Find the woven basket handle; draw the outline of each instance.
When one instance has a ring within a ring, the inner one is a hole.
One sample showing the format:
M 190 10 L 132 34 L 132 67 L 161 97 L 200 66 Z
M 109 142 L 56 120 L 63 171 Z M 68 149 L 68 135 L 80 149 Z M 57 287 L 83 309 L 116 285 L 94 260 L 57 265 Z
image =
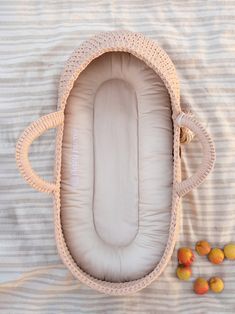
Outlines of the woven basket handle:
M 183 181 L 176 184 L 176 190 L 179 196 L 183 196 L 184 195 L 193 189 L 199 186 L 206 178 L 213 168 L 215 161 L 215 149 L 213 141 L 208 133 L 201 123 L 194 118 L 190 115 L 182 112 L 178 115 L 176 119 L 176 123 L 181 127 L 185 127 L 190 129 L 198 138 L 198 139 L 202 145 L 203 153 L 203 160 L 201 164 L 197 170 L 195 174 L 188 178 Z
M 30 124 L 24 131 L 20 137 L 17 143 L 16 148 L 16 162 L 21 174 L 28 183 L 34 188 L 42 192 L 52 193 L 57 188 L 55 183 L 48 182 L 41 178 L 32 168 L 29 159 L 29 148 L 33 141 L 41 135 L 47 130 L 51 128 L 54 128 L 62 124 L 64 120 L 64 116 L 63 111 L 57 111 L 44 116 L 40 118 L 36 121 Z
M 55 183 L 48 182 L 43 179 L 33 170 L 29 161 L 29 148 L 33 141 L 41 135 L 47 130 L 58 126 L 62 124 L 64 120 L 64 115 L 63 111 L 60 111 L 51 113 L 40 118 L 27 127 L 19 139 L 16 146 L 16 161 L 21 174 L 32 187 L 43 192 L 52 193 L 57 188 Z M 215 150 L 213 142 L 210 136 L 200 122 L 198 121 L 190 115 L 182 113 L 176 118 L 176 123 L 181 127 L 189 128 L 197 136 L 203 147 L 203 160 L 196 173 L 185 180 L 176 184 L 176 190 L 179 196 L 182 196 L 198 186 L 203 182 L 214 166 L 215 158 Z

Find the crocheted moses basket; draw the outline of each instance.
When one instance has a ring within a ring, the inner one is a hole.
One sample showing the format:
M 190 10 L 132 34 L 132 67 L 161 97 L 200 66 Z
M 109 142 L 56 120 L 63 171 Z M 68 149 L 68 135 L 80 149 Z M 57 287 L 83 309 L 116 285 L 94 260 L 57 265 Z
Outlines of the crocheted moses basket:
M 144 288 L 154 281 L 163 271 L 171 257 L 178 233 L 180 213 L 180 200 L 182 196 L 200 185 L 212 169 L 215 161 L 215 151 L 213 141 L 202 125 L 190 114 L 181 111 L 179 83 L 174 66 L 166 52 L 153 41 L 140 34 L 127 31 L 102 32 L 83 43 L 68 60 L 60 79 L 58 98 L 58 110 L 40 118 L 25 129 L 17 143 L 16 152 L 16 159 L 19 170 L 25 179 L 34 189 L 53 194 L 54 206 L 55 236 L 59 253 L 64 263 L 76 278 L 90 287 L 104 293 L 112 295 L 124 295 L 136 292 Z M 55 157 L 54 182 L 49 182 L 40 177 L 32 168 L 29 161 L 29 149 L 32 142 L 50 128 L 57 128 Z M 203 160 L 196 172 L 189 178 L 181 180 L 180 145 L 182 130 L 191 130 L 202 144 Z

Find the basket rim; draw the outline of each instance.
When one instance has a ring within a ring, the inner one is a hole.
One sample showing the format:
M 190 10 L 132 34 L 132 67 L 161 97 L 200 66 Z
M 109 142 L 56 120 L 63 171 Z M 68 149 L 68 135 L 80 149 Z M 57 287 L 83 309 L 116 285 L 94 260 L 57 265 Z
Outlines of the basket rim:
M 181 112 L 179 83 L 174 65 L 169 57 L 163 49 L 158 46 L 156 42 L 146 37 L 142 34 L 124 30 L 118 31 L 101 32 L 82 43 L 72 54 L 66 63 L 61 75 L 59 86 L 58 101 L 58 110 L 63 111 L 65 110 L 67 100 L 75 82 L 83 70 L 88 66 L 90 62 L 106 52 L 120 51 L 132 53 L 133 55 L 142 60 L 154 70 L 160 77 L 164 83 L 169 93 L 171 102 L 174 133 L 173 145 L 174 149 L 173 172 L 172 202 L 168 237 L 163 254 L 153 270 L 142 278 L 125 282 L 109 282 L 95 278 L 83 271 L 74 260 L 71 253 L 68 248 L 63 233 L 60 211 L 61 209 L 60 194 L 59 190 L 54 193 L 55 236 L 58 251 L 63 262 L 77 279 L 91 288 L 103 293 L 110 295 L 122 295 L 131 294 L 143 289 L 153 282 L 163 271 L 171 258 L 177 237 L 180 213 L 179 208 L 179 202 L 180 198 L 175 189 L 175 183 L 179 177 L 180 169 L 179 156 L 178 152 L 179 148 L 180 129 L 174 121 L 174 118 Z M 58 183 L 60 180 L 61 159 L 63 132 L 64 124 L 58 128 L 56 140 L 56 163 L 55 172 Z

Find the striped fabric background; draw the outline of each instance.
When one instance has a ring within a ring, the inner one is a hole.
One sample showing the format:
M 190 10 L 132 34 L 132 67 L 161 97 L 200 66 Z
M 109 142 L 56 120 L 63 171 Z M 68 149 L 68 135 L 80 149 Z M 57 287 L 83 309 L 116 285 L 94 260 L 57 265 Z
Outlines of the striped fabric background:
M 215 141 L 217 152 L 217 162 L 214 170 L 202 187 L 183 198 L 183 214 L 179 240 L 176 249 L 183 245 L 194 246 L 195 241 L 205 238 L 215 245 L 223 246 L 226 242 L 235 241 L 235 69 L 235 38 L 234 34 L 235 18 L 235 1 L 177 0 L 173 1 L 155 0 L 112 1 L 102 0 L 39 1 L 35 0 L 1 0 L 0 5 L 0 266 L 0 314 L 39 313 L 51 314 L 68 313 L 209 313 L 235 313 L 235 262 L 225 261 L 221 266 L 213 266 L 204 258 L 198 258 L 193 268 L 194 274 L 192 280 L 185 284 L 175 278 L 176 258 L 175 252 L 169 265 L 159 280 L 144 290 L 131 297 L 111 297 L 102 295 L 93 291 L 76 281 L 62 264 L 58 256 L 54 241 L 52 199 L 48 196 L 31 189 L 20 176 L 16 168 L 14 156 L 15 144 L 20 132 L 33 120 L 56 109 L 58 79 L 65 61 L 73 50 L 84 40 L 100 31 L 119 29 L 126 29 L 141 32 L 158 42 L 169 54 L 176 66 L 181 85 L 182 106 L 190 108 L 207 127 Z M 52 177 L 55 131 L 49 131 L 33 144 L 31 151 L 31 160 L 34 168 L 48 179 Z M 191 292 L 193 279 L 199 275 L 209 277 L 216 274 L 224 277 L 225 289 L 221 295 L 210 294 L 200 297 Z M 199 145 L 195 139 L 190 145 L 183 148 L 183 175 L 188 176 L 194 172 L 201 159 L 201 151 Z

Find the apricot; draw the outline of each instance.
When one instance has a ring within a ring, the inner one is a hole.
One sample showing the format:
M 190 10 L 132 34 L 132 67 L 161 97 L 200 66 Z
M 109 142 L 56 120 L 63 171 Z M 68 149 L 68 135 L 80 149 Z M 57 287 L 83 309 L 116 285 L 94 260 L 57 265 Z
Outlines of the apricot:
M 224 283 L 222 279 L 218 277 L 214 277 L 210 278 L 209 282 L 209 286 L 212 291 L 216 293 L 219 293 L 223 291 L 224 287 Z
M 177 276 L 180 280 L 186 281 L 189 280 L 192 274 L 192 270 L 190 266 L 179 265 L 177 268 L 176 272 Z
M 195 258 L 194 254 L 191 249 L 186 247 L 183 247 L 178 249 L 178 255 L 177 253 L 179 264 L 182 264 L 186 266 L 190 266 L 193 262 Z
M 225 257 L 230 260 L 235 260 L 235 243 L 232 243 L 225 245 L 224 249 L 223 249 Z
M 210 250 L 211 252 L 211 247 L 209 243 L 207 241 L 203 240 L 199 241 L 196 244 L 195 249 L 197 253 L 201 256 L 203 256 L 209 254 Z
M 208 258 L 211 263 L 216 264 L 220 264 L 222 263 L 224 259 L 224 255 L 223 251 L 219 248 L 212 248 L 209 254 L 208 253 Z
M 200 294 L 201 295 L 207 293 L 209 289 L 209 285 L 207 281 L 207 280 L 203 279 L 205 278 L 200 277 L 196 279 L 194 283 L 194 291 L 196 294 Z

